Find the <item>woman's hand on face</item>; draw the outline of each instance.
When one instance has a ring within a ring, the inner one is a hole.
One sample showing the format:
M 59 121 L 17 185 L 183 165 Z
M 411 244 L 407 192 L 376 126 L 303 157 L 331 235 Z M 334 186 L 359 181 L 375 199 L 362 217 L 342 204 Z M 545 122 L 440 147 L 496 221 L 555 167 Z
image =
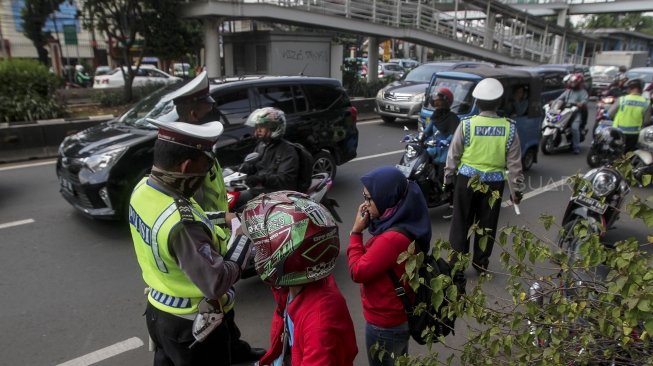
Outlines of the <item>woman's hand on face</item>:
M 353 232 L 361 232 L 368 227 L 369 220 L 369 216 L 368 207 L 367 203 L 363 203 L 359 205 L 359 206 L 355 216 L 354 223 L 352 229 Z

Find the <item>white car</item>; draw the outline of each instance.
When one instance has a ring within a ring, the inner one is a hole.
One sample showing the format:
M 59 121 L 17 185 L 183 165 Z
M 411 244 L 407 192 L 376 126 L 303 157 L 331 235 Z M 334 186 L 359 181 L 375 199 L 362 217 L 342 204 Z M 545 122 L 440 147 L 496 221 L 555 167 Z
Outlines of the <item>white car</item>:
M 164 72 L 151 65 L 142 64 L 139 69 L 133 81 L 133 86 L 142 86 L 150 84 L 170 84 L 182 81 L 182 79 Z M 104 88 L 109 88 L 124 87 L 124 82 L 123 73 L 120 68 L 115 68 L 110 74 L 97 76 L 94 79 L 93 88 L 99 89 Z M 126 73 L 128 69 L 124 68 Z

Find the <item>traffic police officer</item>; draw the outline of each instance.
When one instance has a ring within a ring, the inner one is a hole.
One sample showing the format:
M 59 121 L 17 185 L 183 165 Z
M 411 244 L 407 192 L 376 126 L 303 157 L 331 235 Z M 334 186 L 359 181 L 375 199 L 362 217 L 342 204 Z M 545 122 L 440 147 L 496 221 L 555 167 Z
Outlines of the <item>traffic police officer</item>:
M 202 209 L 192 197 L 200 186 L 213 164 L 214 157 L 211 149 L 223 129 L 219 121 L 196 125 L 180 122 L 165 122 L 149 119 L 147 120 L 160 128 L 154 150 L 154 165 L 150 176 L 140 181 L 135 188 L 130 199 L 129 216 L 130 229 L 138 262 L 148 289 L 148 304 L 145 312 L 148 331 L 155 346 L 154 365 L 230 365 L 229 333 L 227 325 L 221 322 L 223 316 L 218 309 L 228 304 L 226 293 L 237 280 L 249 256 L 250 240 L 240 232 L 231 236 L 226 253 L 220 254 L 218 246 L 219 227 L 212 224 Z M 213 331 L 207 335 L 194 332 L 193 321 L 198 316 L 200 303 L 204 303 L 207 298 L 212 305 L 211 313 L 215 313 L 212 323 Z M 202 341 L 195 344 L 195 338 Z
M 221 254 L 226 253 L 226 244 L 230 234 L 229 224 L 236 216 L 228 211 L 228 203 L 222 170 L 218 160 L 214 159 L 213 164 L 203 183 L 193 197 L 203 210 L 207 212 L 212 222 L 220 227 L 218 239 Z M 168 96 L 173 101 L 177 115 L 177 120 L 193 124 L 202 124 L 208 119 L 219 117 L 210 113 L 213 111 L 215 102 L 209 92 L 209 82 L 207 72 L 203 71 L 191 81 Z M 265 353 L 265 349 L 259 348 L 253 348 L 245 341 L 241 339 L 241 333 L 235 322 L 235 315 L 233 298 L 236 290 L 232 288 L 229 292 L 232 301 L 228 301 L 229 305 L 224 307 L 224 321 L 229 327 L 230 335 L 232 364 L 259 360 Z
M 639 132 L 643 125 L 648 125 L 651 117 L 651 108 L 650 101 L 641 95 L 643 87 L 641 79 L 631 79 L 626 83 L 627 95 L 619 97 L 617 103 L 613 103 L 608 113 L 613 120 L 613 127 L 619 128 L 624 134 L 625 138 L 626 152 L 635 150 L 637 143 Z
M 492 196 L 492 191 L 503 193 L 506 168 L 514 187 L 521 187 L 523 181 L 520 142 L 514 121 L 498 116 L 496 112 L 501 103 L 503 92 L 503 86 L 497 79 L 487 78 L 478 83 L 472 94 L 480 111 L 479 115 L 462 120 L 455 133 L 448 153 L 445 174 L 444 191 L 454 194 L 453 205 L 453 215 L 449 239 L 454 251 L 461 253 L 469 253 L 468 231 L 475 221 L 490 237 L 484 251 L 478 246 L 482 236 L 475 235 L 474 241 L 473 266 L 480 273 L 487 271 L 500 211 L 500 199 L 490 207 L 489 201 Z M 479 176 L 481 182 L 489 186 L 489 190 L 484 193 L 467 186 L 473 176 Z M 514 191 L 512 200 L 518 204 L 522 196 L 518 189 Z

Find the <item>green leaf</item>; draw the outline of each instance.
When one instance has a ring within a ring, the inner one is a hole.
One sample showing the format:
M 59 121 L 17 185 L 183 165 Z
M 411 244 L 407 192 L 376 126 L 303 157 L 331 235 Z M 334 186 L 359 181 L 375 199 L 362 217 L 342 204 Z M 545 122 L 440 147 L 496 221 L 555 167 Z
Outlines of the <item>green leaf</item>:
M 646 299 L 641 299 L 637 305 L 637 307 L 638 309 L 644 312 L 650 312 L 651 310 L 651 306 L 650 300 Z
M 652 176 L 650 175 L 643 175 L 641 179 L 642 183 L 643 186 L 645 187 L 651 184 L 651 180 Z

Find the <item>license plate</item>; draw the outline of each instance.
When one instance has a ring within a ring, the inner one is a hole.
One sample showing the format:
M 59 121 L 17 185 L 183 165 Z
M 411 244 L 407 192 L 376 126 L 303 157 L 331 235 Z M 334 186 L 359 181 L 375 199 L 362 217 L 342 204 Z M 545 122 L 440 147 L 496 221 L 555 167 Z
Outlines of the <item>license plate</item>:
M 591 210 L 600 214 L 603 214 L 607 208 L 607 204 L 601 202 L 593 198 L 585 196 L 579 196 L 574 199 L 574 202 Z
M 390 105 L 392 104 L 387 104 L 386 103 L 385 108 L 387 111 L 398 112 L 400 111 L 400 108 L 398 106 Z
M 410 167 L 398 164 L 396 166 L 397 170 L 398 169 L 407 177 L 409 177 L 411 172 L 411 168 Z
M 71 194 L 74 193 L 74 188 L 72 183 L 64 178 L 60 178 L 60 184 L 62 188 L 63 189 Z

